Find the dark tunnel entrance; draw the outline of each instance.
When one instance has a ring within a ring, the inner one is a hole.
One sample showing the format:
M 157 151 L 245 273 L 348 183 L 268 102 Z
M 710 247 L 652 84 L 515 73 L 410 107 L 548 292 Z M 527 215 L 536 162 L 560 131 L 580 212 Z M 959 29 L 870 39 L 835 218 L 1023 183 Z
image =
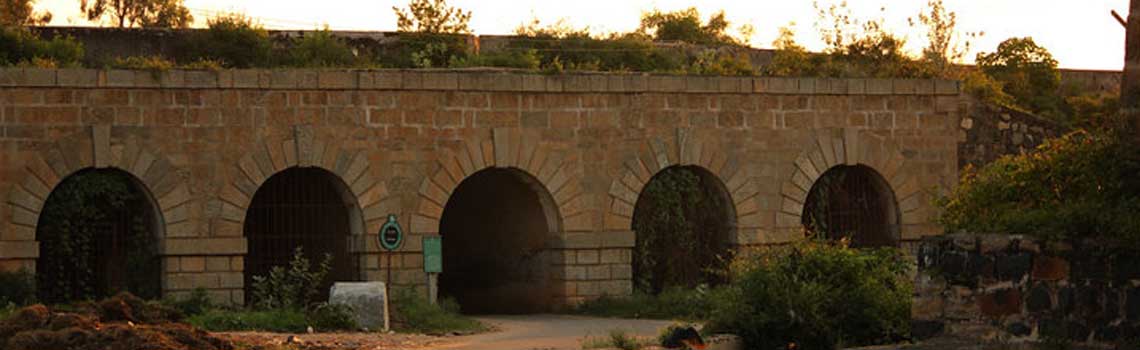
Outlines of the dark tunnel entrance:
M 301 248 L 312 267 L 318 266 L 325 258 L 326 254 L 331 257 L 329 273 L 320 284 L 316 301 L 327 300 L 329 289 L 335 281 L 355 281 L 360 279 L 357 260 L 349 251 L 355 202 L 350 191 L 339 177 L 325 169 L 293 167 L 280 172 L 270 177 L 257 191 L 246 214 L 244 230 L 248 243 L 244 277 L 247 303 L 257 302 L 252 296 L 254 276 L 266 276 L 274 266 L 280 266 L 288 269 L 296 248 Z
M 859 165 L 850 166 L 840 165 L 828 170 L 814 183 L 805 204 L 801 223 L 810 231 L 829 239 L 849 239 L 851 247 L 897 246 L 899 241 L 899 213 L 894 193 L 885 179 L 870 167 Z
M 512 168 L 489 168 L 476 173 L 461 182 L 448 200 L 442 216 L 440 231 L 442 237 L 443 263 L 444 269 L 439 280 L 441 296 L 455 298 L 465 314 L 512 314 L 548 311 L 552 295 L 548 260 L 545 256 L 545 246 L 548 235 L 555 230 L 557 219 L 550 194 L 534 177 L 520 170 Z

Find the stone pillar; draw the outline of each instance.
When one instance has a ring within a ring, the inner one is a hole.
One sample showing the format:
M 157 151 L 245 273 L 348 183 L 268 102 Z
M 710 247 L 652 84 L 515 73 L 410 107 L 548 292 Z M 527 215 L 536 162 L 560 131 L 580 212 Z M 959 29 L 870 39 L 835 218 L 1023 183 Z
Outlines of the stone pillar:
M 215 302 L 237 305 L 244 305 L 244 257 L 247 251 L 247 241 L 242 237 L 234 238 L 212 238 L 168 239 L 163 242 L 161 253 L 163 257 L 163 295 L 175 297 L 183 296 L 198 288 L 204 288 Z
M 603 296 L 628 296 L 632 294 L 633 287 L 632 276 L 632 252 L 636 236 L 633 231 L 566 233 L 549 243 L 553 276 L 552 284 L 555 288 L 553 304 L 564 307 L 574 305 L 586 300 L 593 299 Z

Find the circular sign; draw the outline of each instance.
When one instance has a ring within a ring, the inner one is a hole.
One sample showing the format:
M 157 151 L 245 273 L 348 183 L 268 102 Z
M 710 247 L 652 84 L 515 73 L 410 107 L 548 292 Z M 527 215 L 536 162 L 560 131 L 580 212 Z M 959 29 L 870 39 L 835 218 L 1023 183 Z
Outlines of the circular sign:
M 379 234 L 379 242 L 382 247 L 388 251 L 395 250 L 400 247 L 403 237 L 402 230 L 397 222 L 396 215 L 389 215 L 388 220 L 381 228 Z

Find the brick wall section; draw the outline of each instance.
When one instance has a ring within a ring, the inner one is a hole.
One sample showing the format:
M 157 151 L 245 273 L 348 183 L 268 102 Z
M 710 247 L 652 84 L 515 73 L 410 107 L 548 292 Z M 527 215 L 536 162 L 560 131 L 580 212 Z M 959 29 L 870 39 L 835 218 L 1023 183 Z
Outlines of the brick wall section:
M 200 284 L 239 303 L 241 286 L 234 283 L 247 247 L 242 230 L 245 210 L 260 184 L 275 173 L 293 166 L 319 166 L 343 179 L 360 209 L 358 218 L 365 234 L 355 236 L 354 248 L 366 279 L 381 279 L 376 233 L 389 213 L 396 214 L 410 235 L 397 263 L 396 284 L 423 285 L 418 237 L 437 233 L 449 195 L 467 175 L 488 167 L 514 167 L 532 176 L 550 195 L 543 204 L 552 225 L 548 247 L 551 257 L 574 250 L 575 262 L 554 264 L 568 270 L 590 265 L 598 277 L 607 264 L 609 279 L 573 278 L 556 272 L 554 279 L 574 288 L 574 298 L 627 291 L 624 251 L 632 247 L 631 216 L 641 189 L 657 171 L 673 165 L 700 165 L 725 183 L 737 215 L 734 243 L 745 247 L 797 240 L 803 201 L 815 178 L 836 164 L 864 164 L 880 172 L 891 185 L 901 210 L 904 241 L 942 232 L 932 221 L 931 195 L 956 183 L 958 125 L 966 104 L 954 81 L 910 80 L 717 77 L 653 75 L 545 75 L 487 71 L 405 70 L 295 70 L 147 71 L 67 69 L 0 69 L 0 268 L 27 265 L 39 254 L 34 229 L 44 201 L 58 182 L 78 169 L 111 166 L 135 175 L 149 190 L 162 214 L 166 292 L 180 293 Z M 597 251 L 600 256 L 622 255 L 620 263 L 579 263 L 578 250 Z
M 1023 236 L 957 234 L 923 239 L 918 255 L 919 263 L 912 314 L 917 321 L 915 331 L 931 335 L 939 330 L 949 335 L 988 340 L 1038 341 L 1048 338 L 1059 338 L 1078 343 L 1098 344 L 1124 342 L 1140 332 L 1140 251 L 1093 242 L 1065 243 L 1047 243 Z

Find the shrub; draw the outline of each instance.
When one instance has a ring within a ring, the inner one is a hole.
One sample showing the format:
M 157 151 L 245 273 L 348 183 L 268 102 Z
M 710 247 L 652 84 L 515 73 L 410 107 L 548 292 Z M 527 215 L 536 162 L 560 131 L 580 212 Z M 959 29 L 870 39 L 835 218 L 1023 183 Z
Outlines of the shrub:
M 320 331 L 353 330 L 357 330 L 360 328 L 353 315 L 353 310 L 351 306 L 340 304 L 318 303 L 309 308 L 305 314 L 309 323 L 315 330 Z
M 582 349 L 611 349 L 634 350 L 642 348 L 653 344 L 653 340 L 629 335 L 625 330 L 619 329 L 611 329 L 607 337 L 587 337 L 582 340 Z
M 985 74 L 1002 83 L 1003 90 L 1014 98 L 1017 104 L 1039 114 L 1057 116 L 1060 98 L 1057 93 L 1060 83 L 1060 76 L 1057 66 L 1057 62 L 1046 49 L 1037 45 L 1032 38 L 1011 38 L 1001 42 L 994 53 L 978 53 L 977 58 L 977 65 Z
M 703 75 L 736 76 L 747 76 L 756 75 L 750 59 L 747 55 L 741 55 L 709 49 L 703 51 L 693 59 L 688 68 L 689 73 Z
M 0 66 L 27 63 L 32 63 L 36 60 L 55 62 L 55 65 L 68 66 L 78 65 L 84 56 L 84 50 L 82 44 L 69 37 L 57 37 L 49 40 L 41 39 L 33 33 L 22 27 L 6 26 L 0 26 Z
M 533 50 L 526 50 L 524 51 L 512 51 L 475 55 L 464 58 L 456 58 L 448 65 L 453 68 L 478 67 L 502 67 L 537 70 L 541 63 L 537 53 Z
M 190 317 L 203 314 L 214 308 L 214 306 L 205 288 L 200 287 L 195 289 L 188 295 L 182 298 L 167 297 L 162 300 L 162 304 L 170 308 L 176 309 L 186 316 Z
M 351 67 L 357 64 L 357 57 L 352 48 L 347 45 L 342 39 L 333 36 L 331 32 L 327 29 L 314 32 L 299 39 L 295 39 L 290 49 L 291 65 L 301 67 Z
M 25 269 L 12 272 L 0 272 L 0 307 L 11 305 L 18 307 L 28 305 L 35 302 L 36 298 L 35 283 L 35 278 L 33 274 Z
M 943 208 L 938 220 L 949 232 L 964 231 L 982 233 L 1026 234 L 1046 239 L 1102 238 L 1137 242 L 1140 229 L 1140 218 L 1134 214 L 1140 209 L 1140 182 L 1135 176 L 1140 170 L 1140 165 L 1130 143 L 1123 137 L 1112 134 L 1076 131 L 1054 139 L 1047 140 L 1030 153 L 1004 157 L 980 169 L 968 168 L 964 170 L 959 185 L 937 203 Z
M 378 63 L 385 67 L 408 68 L 432 68 L 447 67 L 450 62 L 466 58 L 470 54 L 465 37 L 460 35 L 423 33 L 400 33 L 398 42 L 384 46 L 380 52 L 373 53 Z
M 309 324 L 304 313 L 299 310 L 282 310 L 258 311 L 224 310 L 212 310 L 202 314 L 188 318 L 187 323 L 199 328 L 214 332 L 233 331 L 263 331 L 293 333 L 305 332 Z
M 725 297 L 716 299 L 707 329 L 740 335 L 750 349 L 773 349 L 795 342 L 805 349 L 818 349 L 879 344 L 898 340 L 909 332 L 911 293 L 907 260 L 901 252 L 892 249 L 864 250 L 851 249 L 839 243 L 823 242 L 805 242 L 783 252 L 757 255 L 754 268 L 743 273 L 729 289 Z
M 267 276 L 254 276 L 252 286 L 252 302 L 255 307 L 262 310 L 288 309 L 297 310 L 303 310 L 319 293 L 318 289 L 328 273 L 332 259 L 331 255 L 326 254 L 322 262 L 315 269 L 311 267 L 308 259 L 304 257 L 303 247 L 296 248 L 287 268 L 280 266 L 273 266 Z
M 190 60 L 199 60 L 203 59 L 221 62 L 224 66 L 235 68 L 266 67 L 273 65 L 272 55 L 273 45 L 267 31 L 262 27 L 254 23 L 252 19 L 239 14 L 231 14 L 213 18 L 208 21 L 208 29 L 198 34 L 192 41 L 191 55 Z
M 459 305 L 452 299 L 445 299 L 436 304 L 432 304 L 426 299 L 410 290 L 404 289 L 394 291 L 392 298 L 391 307 L 392 328 L 402 332 L 409 332 L 436 335 L 454 332 L 465 333 L 472 333 L 481 331 L 486 328 L 478 321 L 459 314 Z
M 126 69 L 147 70 L 159 72 L 160 71 L 166 71 L 172 69 L 176 66 L 175 63 L 161 56 L 133 56 L 125 58 L 117 58 L 112 62 L 111 67 L 114 68 Z

